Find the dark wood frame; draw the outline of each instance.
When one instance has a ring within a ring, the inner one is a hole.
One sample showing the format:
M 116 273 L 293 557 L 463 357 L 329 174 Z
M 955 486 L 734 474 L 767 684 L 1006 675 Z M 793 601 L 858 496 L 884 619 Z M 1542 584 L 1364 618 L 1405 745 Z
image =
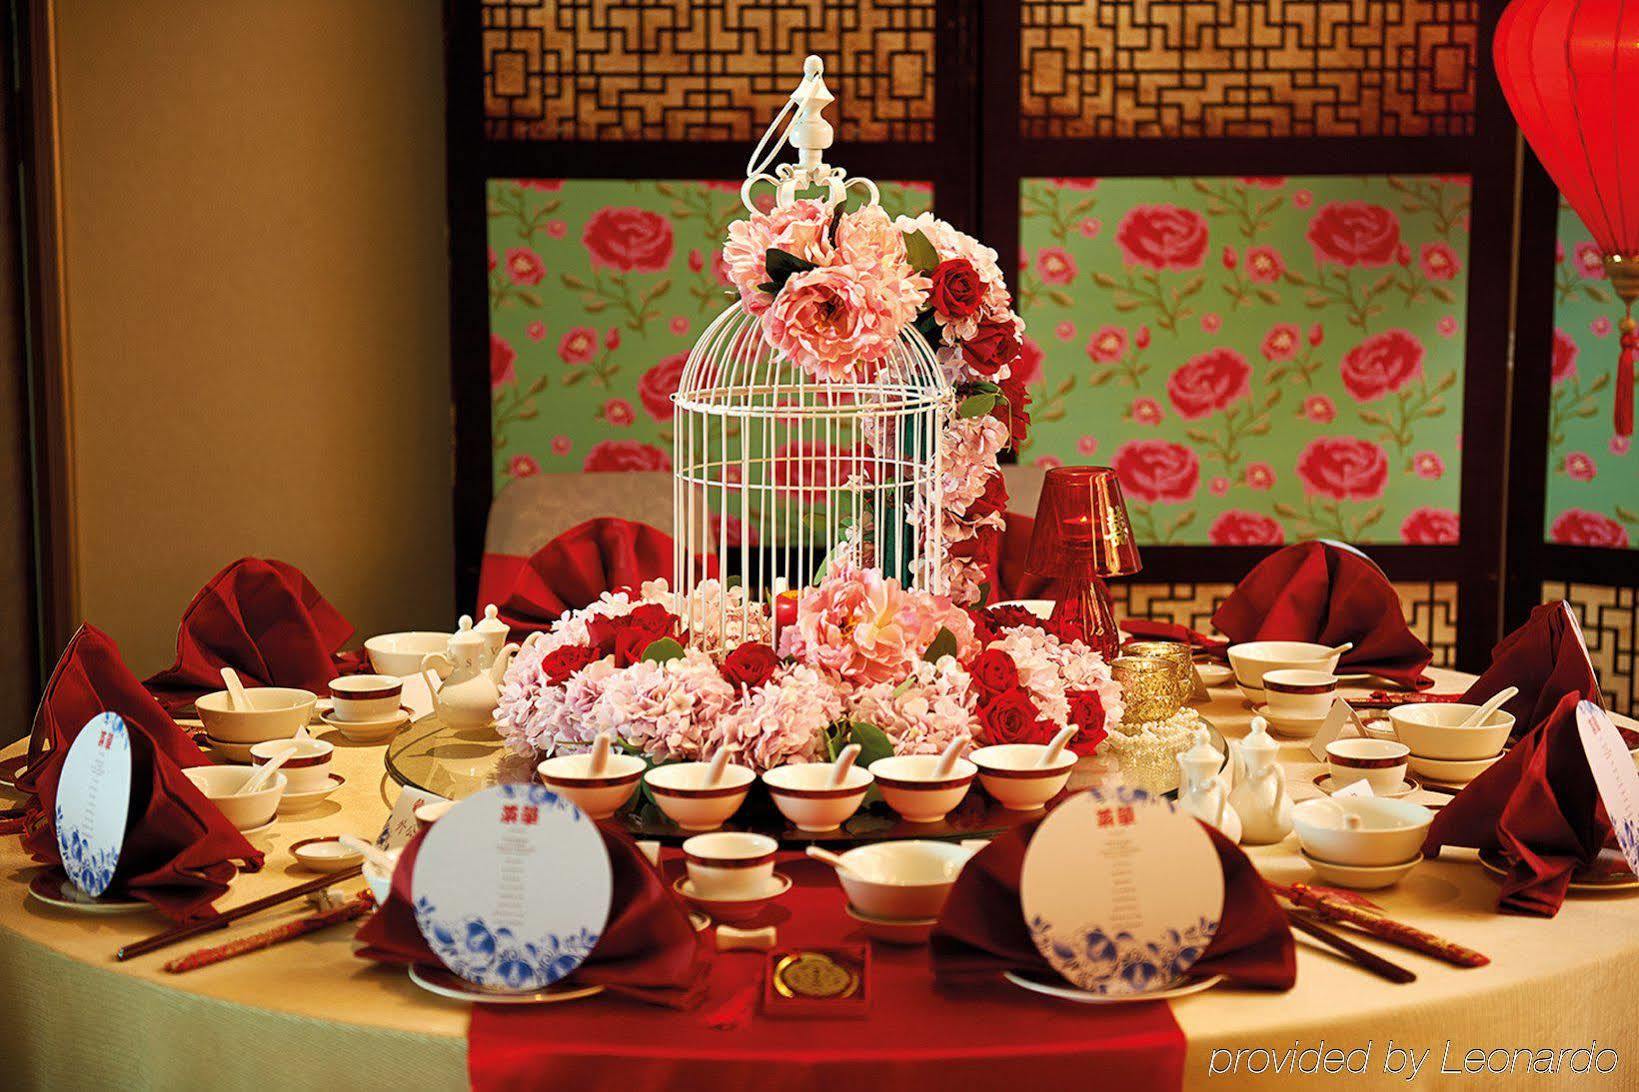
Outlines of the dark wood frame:
M 1011 270 L 1019 248 L 1018 183 L 1020 178 L 1084 174 L 1100 176 L 1237 175 L 1254 156 L 1260 172 L 1288 174 L 1464 173 L 1474 178 L 1467 309 L 1460 546 L 1377 546 L 1371 552 L 1394 580 L 1458 584 L 1458 666 L 1477 670 L 1506 626 L 1518 623 L 1538 594 L 1544 569 L 1613 575 L 1631 562 L 1619 552 L 1543 547 L 1541 497 L 1546 439 L 1532 426 L 1545 418 L 1552 299 L 1553 193 L 1532 163 L 1519 170 L 1517 131 L 1496 81 L 1487 44 L 1479 48 L 1475 133 L 1466 137 L 1160 140 L 1134 139 L 1024 140 L 1018 131 L 1020 0 L 939 0 L 938 55 L 966 61 L 938 65 L 934 146 L 848 142 L 849 167 L 880 179 L 933 179 L 938 214 L 983 236 Z M 474 599 L 491 491 L 490 409 L 486 387 L 457 363 L 485 350 L 488 313 L 484 273 L 485 181 L 498 177 L 730 177 L 738 164 L 723 146 L 672 142 L 491 142 L 483 139 L 481 12 L 475 3 L 446 0 L 452 303 L 451 345 L 455 427 L 456 585 L 461 603 Z M 1268 551 L 1256 548 L 1157 546 L 1144 550 L 1146 582 L 1233 582 Z M 1480 0 L 1481 42 L 1488 43 L 1505 0 Z M 1510 333 L 1516 326 L 1525 367 L 1517 377 L 1511 371 Z M 1509 321 L 1498 321 L 1495 300 L 1514 301 Z

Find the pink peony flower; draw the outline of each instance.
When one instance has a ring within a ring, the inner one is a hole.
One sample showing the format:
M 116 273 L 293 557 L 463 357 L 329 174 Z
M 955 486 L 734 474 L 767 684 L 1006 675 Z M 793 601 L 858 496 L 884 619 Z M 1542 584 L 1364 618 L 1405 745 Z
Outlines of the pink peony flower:
M 926 295 L 927 278 L 908 277 L 850 266 L 833 266 L 814 269 L 791 276 L 767 309 L 763 330 L 768 343 L 811 377 L 820 380 L 867 379 L 905 327 L 913 320 Z
M 972 619 L 948 600 L 902 589 L 896 579 L 884 577 L 879 571 L 843 565 L 815 587 L 802 590 L 798 598 L 796 623 L 781 630 L 780 653 L 855 683 L 898 681 L 922 656 L 942 628 L 948 628 L 957 639 L 959 649 L 973 646 Z
M 738 291 L 745 308 L 754 313 L 762 313 L 771 299 L 759 286 L 768 282 L 767 255 L 771 247 L 783 250 L 805 260 L 821 264 L 830 261 L 833 249 L 826 234 L 832 214 L 822 201 L 803 200 L 767 213 L 752 213 L 745 219 L 730 224 L 721 256 L 729 280 Z

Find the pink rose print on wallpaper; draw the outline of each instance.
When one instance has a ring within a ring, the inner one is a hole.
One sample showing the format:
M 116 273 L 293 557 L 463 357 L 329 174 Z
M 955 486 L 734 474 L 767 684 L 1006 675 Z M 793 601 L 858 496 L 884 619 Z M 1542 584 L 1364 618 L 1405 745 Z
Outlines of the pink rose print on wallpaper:
M 1407 544 L 1420 545 L 1456 545 L 1459 541 L 1459 519 L 1457 513 L 1445 509 L 1419 508 L 1412 511 L 1401 524 L 1400 531 L 1401 541 Z
M 1215 545 L 1279 545 L 1285 543 L 1284 530 L 1278 521 L 1262 513 L 1236 510 L 1231 510 L 1223 513 L 1214 520 L 1208 532 L 1208 540 Z

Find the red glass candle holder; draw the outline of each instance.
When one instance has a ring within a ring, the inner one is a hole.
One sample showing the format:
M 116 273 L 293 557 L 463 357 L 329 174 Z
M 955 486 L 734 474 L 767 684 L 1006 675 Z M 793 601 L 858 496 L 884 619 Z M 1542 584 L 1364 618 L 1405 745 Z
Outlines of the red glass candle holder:
M 1116 473 L 1108 467 L 1060 467 L 1046 472 L 1025 567 L 1033 574 L 1057 580 L 1061 590 L 1050 621 L 1056 631 L 1081 640 L 1110 660 L 1121 644 L 1106 578 L 1139 572 L 1141 563 Z

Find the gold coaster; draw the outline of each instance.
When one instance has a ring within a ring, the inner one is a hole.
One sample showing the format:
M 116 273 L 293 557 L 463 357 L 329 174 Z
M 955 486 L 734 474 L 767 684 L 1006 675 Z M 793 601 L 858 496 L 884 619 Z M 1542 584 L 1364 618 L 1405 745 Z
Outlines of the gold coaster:
M 832 999 L 849 997 L 857 990 L 859 983 L 858 975 L 823 953 L 803 952 L 784 957 L 776 965 L 774 971 L 774 984 L 777 991 L 786 998 Z

